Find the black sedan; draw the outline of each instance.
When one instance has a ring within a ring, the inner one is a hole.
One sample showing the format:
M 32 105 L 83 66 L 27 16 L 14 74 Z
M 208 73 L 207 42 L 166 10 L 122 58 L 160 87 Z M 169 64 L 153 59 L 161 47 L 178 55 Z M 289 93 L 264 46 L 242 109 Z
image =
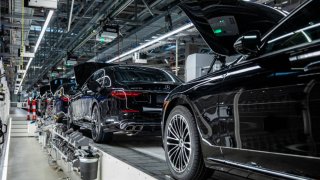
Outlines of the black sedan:
M 310 0 L 305 2 L 289 15 L 264 5 L 241 1 L 217 1 L 185 2 L 180 5 L 192 21 L 211 48 L 220 55 L 233 55 L 237 52 L 243 55 L 239 59 L 225 64 L 224 68 L 216 71 L 182 85 L 173 90 L 165 100 L 162 125 L 163 141 L 167 163 L 172 173 L 175 178 L 187 180 L 196 179 L 205 179 L 214 170 L 220 170 L 228 172 L 237 171 L 238 175 L 253 179 L 265 179 L 267 175 L 277 179 L 304 179 L 309 178 L 320 179 L 320 46 L 320 0 Z
M 145 130 L 153 131 L 160 130 L 163 101 L 170 91 L 182 83 L 175 75 L 163 70 L 155 68 L 97 63 L 85 63 L 75 67 L 75 74 L 78 85 L 81 87 L 78 92 L 72 99 L 69 108 L 69 127 L 76 126 L 91 130 L 94 142 L 109 142 L 112 138 L 114 132 L 123 132 L 130 135 L 133 135 Z M 93 72 L 95 72 L 86 80 L 84 80 Z

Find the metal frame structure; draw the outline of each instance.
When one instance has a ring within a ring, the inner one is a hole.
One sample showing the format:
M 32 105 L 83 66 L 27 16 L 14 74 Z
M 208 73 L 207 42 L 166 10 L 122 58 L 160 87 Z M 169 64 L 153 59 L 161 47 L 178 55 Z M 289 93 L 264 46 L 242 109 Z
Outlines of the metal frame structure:
M 188 19 L 177 6 L 180 0 L 118 0 L 114 1 L 98 0 L 59 0 L 57 9 L 54 14 L 39 47 L 22 84 L 24 90 L 30 90 L 36 85 L 41 84 L 42 79 L 50 79 L 50 72 L 55 71 L 60 72 L 60 76 L 69 77 L 73 75 L 72 68 L 68 67 L 61 68 L 68 56 L 77 57 L 77 62 L 92 61 L 105 62 L 115 57 L 144 43 L 182 26 L 190 22 Z M 21 80 L 21 75 L 24 71 L 29 59 L 18 57 L 17 49 L 29 49 L 32 53 L 32 48 L 36 43 L 42 27 L 48 13 L 50 9 L 24 7 L 23 1 L 19 0 L 5 0 L 1 2 L 1 24 L 3 28 L 3 32 L 2 36 L 7 38 L 5 50 L 1 51 L 6 66 L 6 70 L 10 89 L 14 89 Z M 185 53 L 186 44 L 189 42 L 200 45 L 205 48 L 206 46 L 197 32 L 189 29 L 146 48 L 140 51 L 148 52 L 150 61 L 148 61 L 148 65 L 161 66 L 168 66 L 165 61 L 168 59 L 174 59 L 175 63 L 183 64 Z M 104 26 L 110 24 L 119 26 L 119 36 L 109 43 L 96 41 L 96 35 L 100 33 Z M 289 5 L 293 5 L 301 2 L 304 0 L 293 0 L 287 1 L 277 0 L 278 6 L 285 2 Z M 272 4 L 276 1 L 264 0 L 250 0 L 262 3 Z M 127 57 L 118 63 L 132 63 L 131 59 Z

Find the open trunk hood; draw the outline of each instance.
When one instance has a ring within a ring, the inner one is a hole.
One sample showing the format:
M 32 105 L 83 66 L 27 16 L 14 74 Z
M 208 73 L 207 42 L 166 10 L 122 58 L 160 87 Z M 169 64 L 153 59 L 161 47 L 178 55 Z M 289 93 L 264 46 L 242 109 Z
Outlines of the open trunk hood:
M 59 78 L 55 79 L 51 81 L 50 82 L 51 92 L 53 93 L 62 85 L 66 83 L 74 83 L 74 80 L 73 79 L 65 78 Z
M 255 3 L 235 0 L 201 0 L 197 1 L 189 1 L 180 3 L 179 7 L 182 9 L 193 23 L 205 41 L 215 53 L 228 56 L 237 54 L 233 47 L 234 43 L 238 37 L 247 32 L 253 30 L 259 30 L 262 36 L 265 33 L 278 23 L 286 14 L 280 11 L 264 5 Z
M 91 62 L 88 62 L 84 63 L 74 66 L 74 70 L 75 76 L 76 81 L 79 86 L 80 88 L 92 74 L 99 69 L 109 66 L 115 65 L 116 64 L 102 63 Z
M 42 96 L 48 91 L 50 91 L 50 85 L 45 85 L 41 87 L 40 88 L 40 95 Z

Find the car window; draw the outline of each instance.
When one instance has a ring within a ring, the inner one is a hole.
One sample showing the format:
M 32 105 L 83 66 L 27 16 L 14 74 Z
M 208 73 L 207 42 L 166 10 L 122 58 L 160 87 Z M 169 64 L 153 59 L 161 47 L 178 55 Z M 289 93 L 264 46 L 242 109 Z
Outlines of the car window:
M 104 79 L 104 86 L 106 87 L 110 87 L 111 85 L 111 80 L 109 76 L 105 76 Z
M 140 67 L 118 67 L 115 71 L 115 77 L 118 82 L 127 83 L 134 83 L 139 82 L 143 83 L 166 82 L 171 82 L 173 83 L 180 82 L 178 79 L 171 74 L 163 70 L 158 69 L 154 68 Z
M 281 25 L 274 31 L 271 34 L 268 39 L 264 48 L 265 53 L 267 53 L 292 47 L 303 44 L 308 44 L 320 39 L 320 0 L 315 0 L 310 2 Z
M 86 83 L 88 83 L 90 81 L 97 81 L 100 85 L 104 85 L 103 84 L 105 73 L 106 72 L 102 69 L 97 71 L 89 77 Z

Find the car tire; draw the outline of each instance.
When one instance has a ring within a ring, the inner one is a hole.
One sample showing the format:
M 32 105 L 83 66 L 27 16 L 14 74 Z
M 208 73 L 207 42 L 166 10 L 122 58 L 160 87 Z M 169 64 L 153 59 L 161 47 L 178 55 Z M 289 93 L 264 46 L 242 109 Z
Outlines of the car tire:
M 197 180 L 206 179 L 213 173 L 213 170 L 206 168 L 204 162 L 201 150 L 200 144 L 199 135 L 194 117 L 191 113 L 186 107 L 179 105 L 172 110 L 167 119 L 165 126 L 165 130 L 163 139 L 163 143 L 165 151 L 166 161 L 173 176 L 176 179 L 192 180 L 197 179 Z M 184 129 L 181 131 L 179 130 Z
M 101 124 L 101 120 L 100 113 L 99 109 L 97 105 L 96 104 L 93 108 L 92 113 L 92 128 L 91 132 L 93 141 L 97 143 L 103 143 L 103 142 L 107 143 L 111 142 L 113 137 L 113 133 L 111 132 L 104 132 L 102 127 Z

